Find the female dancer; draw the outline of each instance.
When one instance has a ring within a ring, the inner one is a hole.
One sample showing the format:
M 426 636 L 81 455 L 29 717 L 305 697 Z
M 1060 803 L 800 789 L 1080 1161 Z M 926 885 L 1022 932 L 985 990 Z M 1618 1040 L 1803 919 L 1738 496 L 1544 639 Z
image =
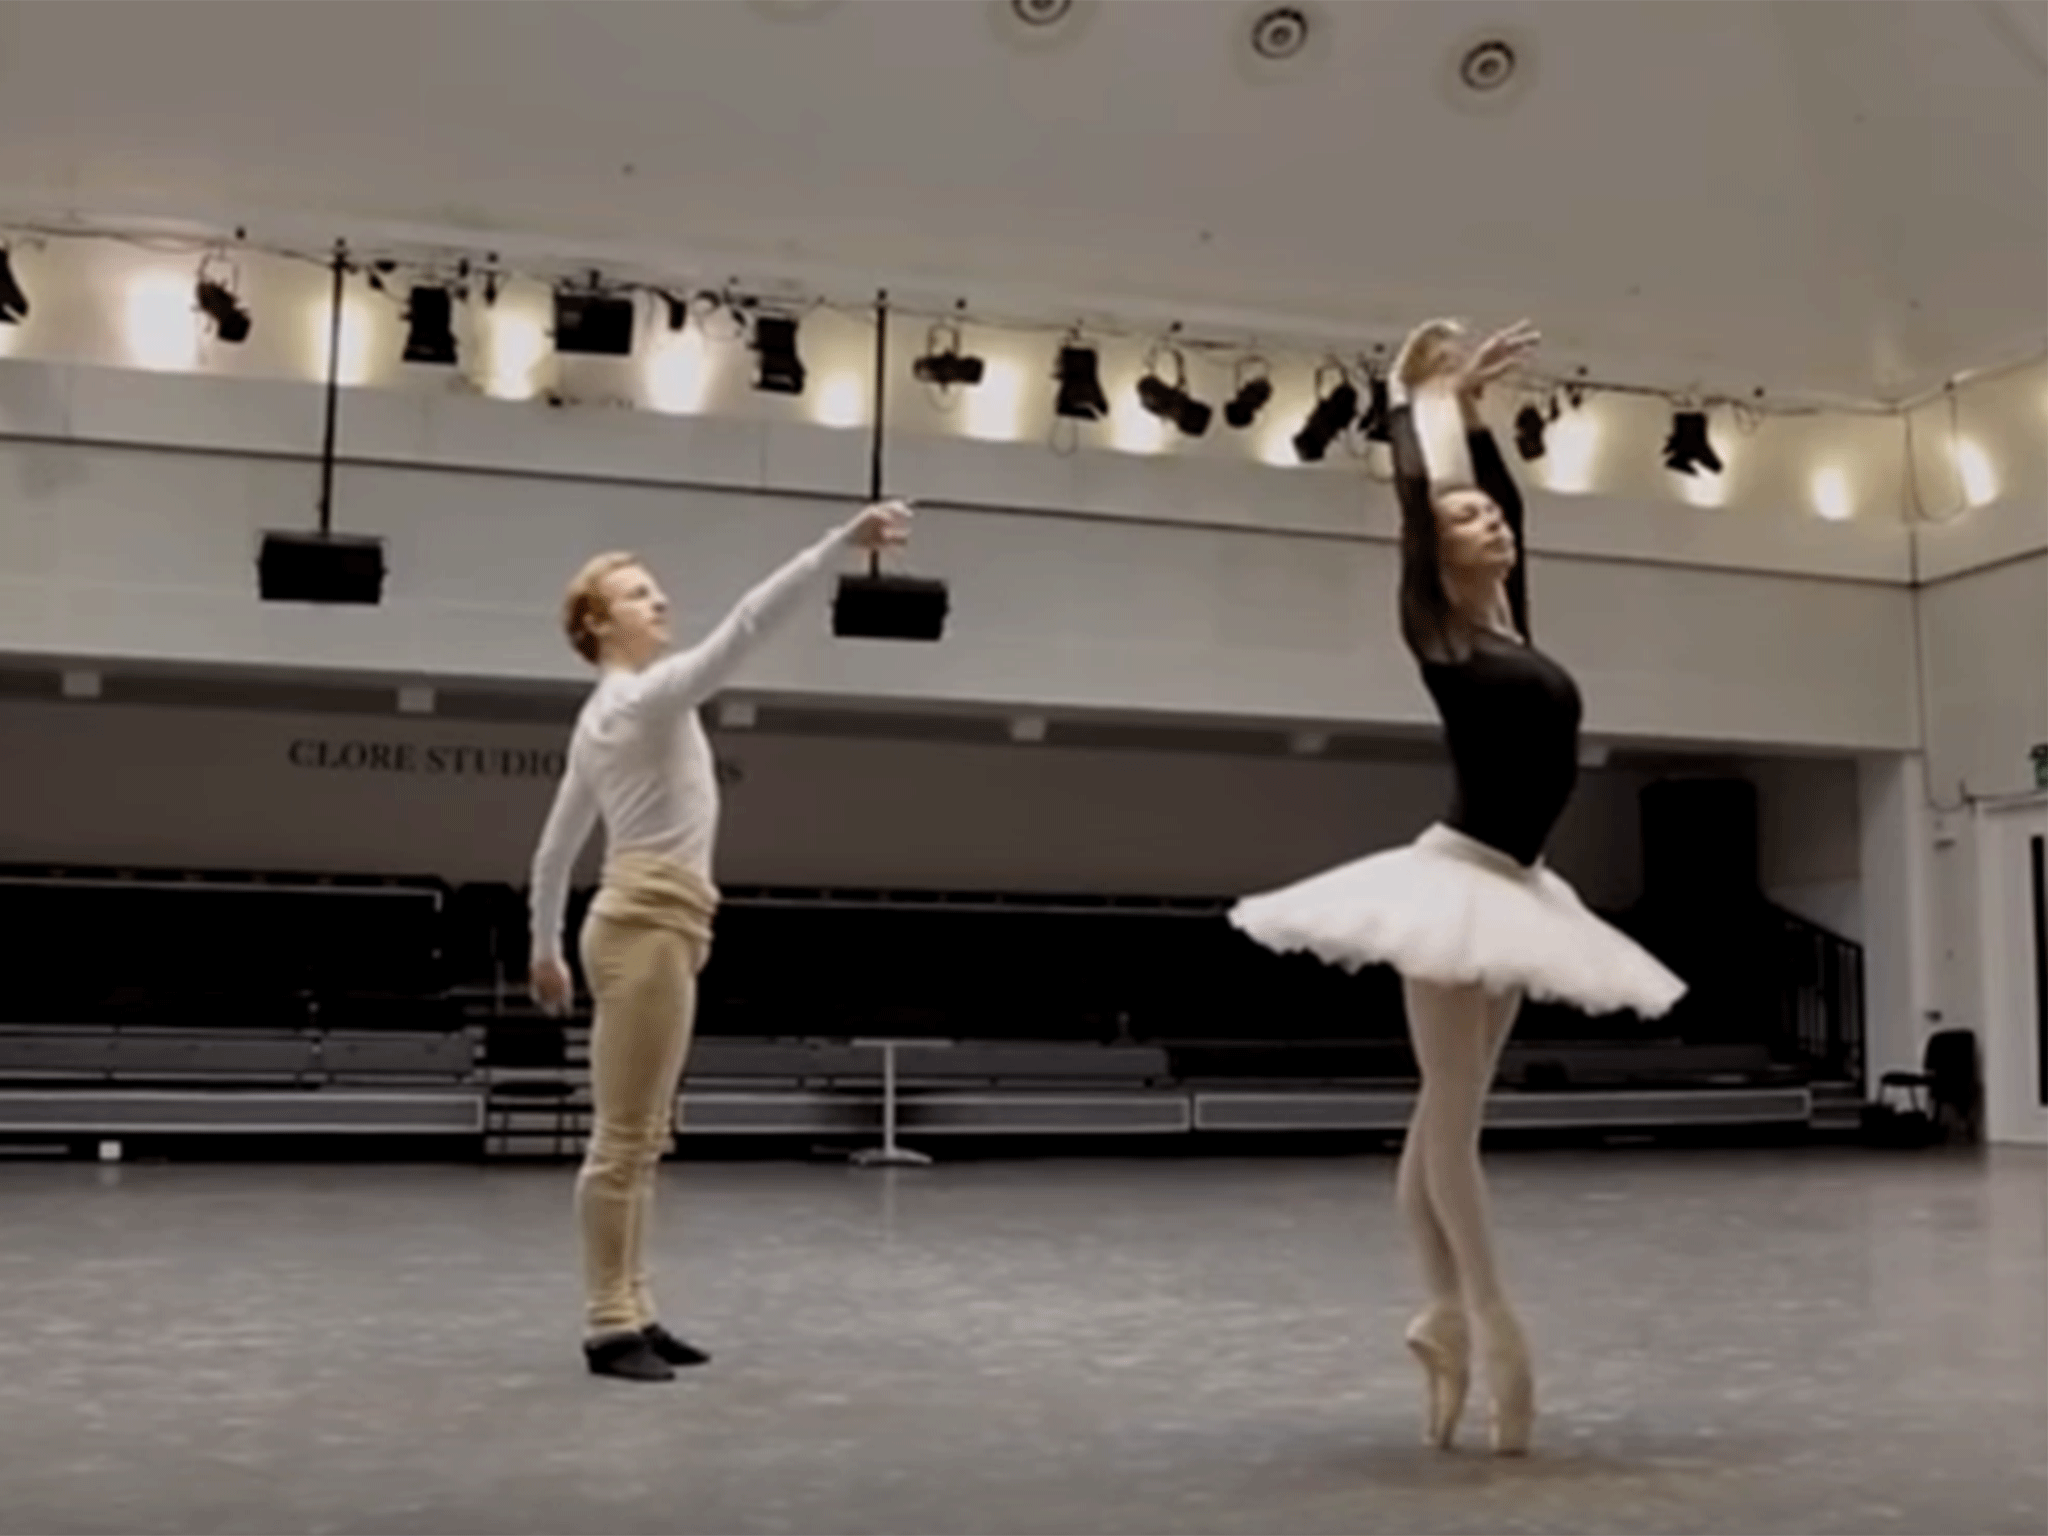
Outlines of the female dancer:
M 1442 720 L 1456 784 L 1450 813 L 1413 842 L 1236 904 L 1232 922 L 1269 949 L 1308 952 L 1350 970 L 1385 962 L 1400 972 L 1421 1087 L 1398 1169 L 1397 1196 L 1419 1257 L 1429 1301 L 1405 1335 L 1427 1378 L 1426 1441 L 1450 1446 L 1469 1386 L 1470 1318 L 1484 1336 L 1495 1451 L 1525 1452 L 1535 1412 L 1527 1345 L 1496 1270 L 1478 1149 L 1486 1093 L 1522 997 L 1564 1001 L 1596 1014 L 1626 1009 L 1657 1017 L 1682 995 L 1685 985 L 1639 947 L 1588 911 L 1569 885 L 1542 864 L 1542 849 L 1575 784 L 1581 703 L 1571 676 L 1528 642 L 1519 493 L 1477 408 L 1484 390 L 1534 348 L 1537 333 L 1519 324 L 1468 350 L 1457 324 L 1436 320 L 1412 333 L 1395 364 L 1390 432 L 1401 521 L 1400 626 Z
M 533 859 L 531 988 L 543 1008 L 559 1014 L 572 998 L 560 943 L 569 868 L 601 815 L 608 837 L 601 888 L 581 932 L 582 955 L 595 1009 L 590 1055 L 594 1125 L 576 1188 L 587 1303 L 586 1358 L 591 1372 L 643 1381 L 672 1380 L 675 1365 L 701 1364 L 709 1358 L 658 1323 L 642 1255 L 657 1166 L 671 1137 L 673 1108 L 693 1029 L 697 975 L 707 958 L 717 894 L 710 875 L 719 805 L 713 758 L 697 712 L 753 647 L 831 572 L 834 555 L 852 546 L 874 550 L 906 541 L 910 512 L 902 502 L 873 504 L 750 591 L 705 640 L 669 656 L 668 602 L 653 577 L 632 554 L 610 553 L 593 558 L 569 585 L 562 618 L 571 646 L 601 674 L 576 723 L 564 774 Z

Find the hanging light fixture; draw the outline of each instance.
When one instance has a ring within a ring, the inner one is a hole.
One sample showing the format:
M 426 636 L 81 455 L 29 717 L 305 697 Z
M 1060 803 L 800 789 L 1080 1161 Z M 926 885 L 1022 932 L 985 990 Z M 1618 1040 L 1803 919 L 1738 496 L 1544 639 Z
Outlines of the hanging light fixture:
M 446 287 L 416 286 L 410 292 L 406 317 L 409 329 L 402 355 L 404 362 L 444 366 L 454 366 L 458 360 L 456 340 L 453 333 L 453 295 Z
M 1368 442 L 1382 444 L 1390 442 L 1391 413 L 1390 392 L 1386 379 L 1377 366 L 1369 362 L 1363 366 L 1368 382 L 1368 403 L 1359 423 L 1360 432 Z
M 1055 412 L 1061 418 L 1092 421 L 1100 420 L 1109 413 L 1109 404 L 1099 380 L 1098 355 L 1094 349 L 1079 344 L 1078 338 L 1070 338 L 1059 352 L 1055 373 L 1057 384 Z
M 210 256 L 201 265 L 195 292 L 195 307 L 212 322 L 216 334 L 223 343 L 240 344 L 246 341 L 252 329 L 252 320 L 248 311 L 240 302 L 236 292 L 239 275 L 234 265 L 223 257 Z
M 1198 438 L 1206 433 L 1213 417 L 1213 407 L 1192 397 L 1186 389 L 1185 358 L 1177 347 L 1154 347 L 1147 360 L 1147 368 L 1137 387 L 1138 400 L 1148 413 L 1172 423 L 1185 435 Z M 1171 383 L 1161 374 L 1157 365 L 1163 358 L 1170 358 L 1173 370 Z
M 928 332 L 926 353 L 914 361 L 912 369 L 914 377 L 943 391 L 958 387 L 972 387 L 981 383 L 985 373 L 985 361 L 981 357 L 962 353 L 961 328 L 956 320 L 943 320 L 931 326 Z
M 1248 429 L 1272 397 L 1273 387 L 1265 360 L 1258 357 L 1247 357 L 1238 362 L 1235 372 L 1233 398 L 1226 404 L 1224 412 L 1226 423 L 1235 430 Z
M 1357 417 L 1359 409 L 1358 393 L 1342 363 L 1330 361 L 1318 369 L 1316 380 L 1318 402 L 1293 442 L 1297 457 L 1304 463 L 1321 462 L 1331 444 Z
M 1687 475 L 1696 475 L 1703 469 L 1716 475 L 1724 469 L 1723 462 L 1709 441 L 1707 415 L 1702 409 L 1675 410 L 1671 430 L 1664 448 L 1664 458 L 1667 469 Z
M 758 359 L 755 388 L 764 392 L 801 396 L 806 386 L 807 371 L 797 349 L 798 322 L 792 316 L 758 315 L 754 321 L 752 344 Z
M 6 247 L 0 245 L 0 324 L 17 324 L 29 314 L 30 304 L 11 269 L 10 252 Z

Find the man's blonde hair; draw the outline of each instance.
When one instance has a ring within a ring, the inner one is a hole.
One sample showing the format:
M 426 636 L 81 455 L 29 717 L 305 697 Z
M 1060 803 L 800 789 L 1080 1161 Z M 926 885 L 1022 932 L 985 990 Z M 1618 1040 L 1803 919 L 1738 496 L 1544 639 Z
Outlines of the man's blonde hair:
M 568 585 L 562 609 L 563 628 L 571 646 L 585 661 L 595 664 L 599 659 L 601 646 L 594 625 L 606 615 L 607 606 L 602 587 L 604 580 L 613 573 L 642 563 L 637 555 L 628 552 L 614 551 L 595 556 L 582 567 Z

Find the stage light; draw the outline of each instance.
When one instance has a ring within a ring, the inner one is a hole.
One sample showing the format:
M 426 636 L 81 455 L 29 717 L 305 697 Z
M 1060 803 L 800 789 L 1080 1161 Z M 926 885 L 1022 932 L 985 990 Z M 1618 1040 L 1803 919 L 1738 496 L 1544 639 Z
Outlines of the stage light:
M 1367 442 L 1385 444 L 1390 441 L 1390 419 L 1391 413 L 1389 389 L 1385 379 L 1377 374 L 1369 372 L 1369 401 L 1359 423 L 1361 433 Z
M 11 269 L 10 252 L 4 247 L 0 247 L 0 324 L 17 324 L 30 312 L 30 304 Z
M 1248 377 L 1244 376 L 1255 368 L 1262 370 L 1266 367 L 1262 359 L 1247 359 L 1239 365 L 1236 391 L 1232 399 L 1226 404 L 1224 413 L 1227 424 L 1234 429 L 1248 429 L 1272 398 L 1273 386 L 1269 377 L 1262 371 Z
M 1717 475 L 1724 468 L 1723 463 L 1709 441 L 1707 415 L 1702 411 L 1690 410 L 1674 412 L 1672 428 L 1664 449 L 1666 467 L 1678 473 L 1695 476 L 1702 468 Z
M 1093 349 L 1071 344 L 1061 347 L 1056 370 L 1058 389 L 1055 408 L 1058 417 L 1092 421 L 1101 419 L 1109 413 L 1109 404 L 1099 380 L 1097 352 Z
M 797 350 L 797 321 L 789 317 L 761 315 L 754 320 L 752 345 L 759 358 L 755 388 L 765 392 L 793 395 L 802 395 L 808 374 Z
M 402 355 L 404 362 L 448 366 L 458 363 L 457 346 L 452 327 L 452 296 L 448 289 L 422 286 L 411 289 L 407 313 L 409 331 Z
M 1321 462 L 1330 445 L 1353 421 L 1359 411 L 1358 392 L 1341 366 L 1330 363 L 1318 371 L 1319 400 L 1305 424 L 1293 439 L 1296 456 L 1303 463 Z M 1333 388 L 1323 393 L 1324 378 L 1334 372 L 1338 380 Z
M 624 357 L 632 355 L 635 310 L 630 296 L 602 293 L 593 288 L 575 291 L 557 290 L 554 296 L 554 346 L 558 354 Z
M 928 333 L 926 353 L 914 361 L 912 371 L 917 379 L 942 390 L 980 385 L 984 377 L 985 365 L 981 357 L 961 353 L 962 340 L 957 322 L 941 321 L 931 327 Z
M 1170 384 L 1148 360 L 1147 372 L 1137 385 L 1137 395 L 1145 410 L 1154 416 L 1174 424 L 1185 436 L 1199 437 L 1205 434 L 1213 417 L 1212 407 L 1192 397 L 1185 388 L 1185 361 L 1177 350 L 1168 349 L 1173 362 L 1174 378 Z
M 1545 439 L 1546 423 L 1542 413 L 1533 405 L 1525 405 L 1515 417 L 1515 436 L 1518 453 L 1526 461 L 1542 460 L 1546 452 Z
M 202 275 L 197 285 L 195 297 L 197 309 L 210 320 L 219 339 L 228 345 L 245 342 L 252 328 L 251 317 L 232 291 L 222 281 Z

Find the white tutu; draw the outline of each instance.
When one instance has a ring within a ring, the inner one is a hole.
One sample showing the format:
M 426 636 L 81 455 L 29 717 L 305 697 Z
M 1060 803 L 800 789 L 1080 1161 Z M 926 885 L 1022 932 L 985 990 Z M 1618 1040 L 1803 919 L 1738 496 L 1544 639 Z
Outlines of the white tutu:
M 1447 985 L 1479 984 L 1492 993 L 1520 990 L 1531 1000 L 1565 1002 L 1595 1016 L 1629 1009 L 1647 1018 L 1663 1015 L 1685 993 L 1685 984 L 1639 945 L 1588 910 L 1570 885 L 1541 864 L 1529 867 L 1467 835 L 1437 823 L 1410 845 L 1361 858 L 1283 888 L 1242 899 L 1230 912 L 1231 923 L 1266 948 L 1282 952 L 1305 951 L 1349 971 L 1382 962 L 1409 978 Z

